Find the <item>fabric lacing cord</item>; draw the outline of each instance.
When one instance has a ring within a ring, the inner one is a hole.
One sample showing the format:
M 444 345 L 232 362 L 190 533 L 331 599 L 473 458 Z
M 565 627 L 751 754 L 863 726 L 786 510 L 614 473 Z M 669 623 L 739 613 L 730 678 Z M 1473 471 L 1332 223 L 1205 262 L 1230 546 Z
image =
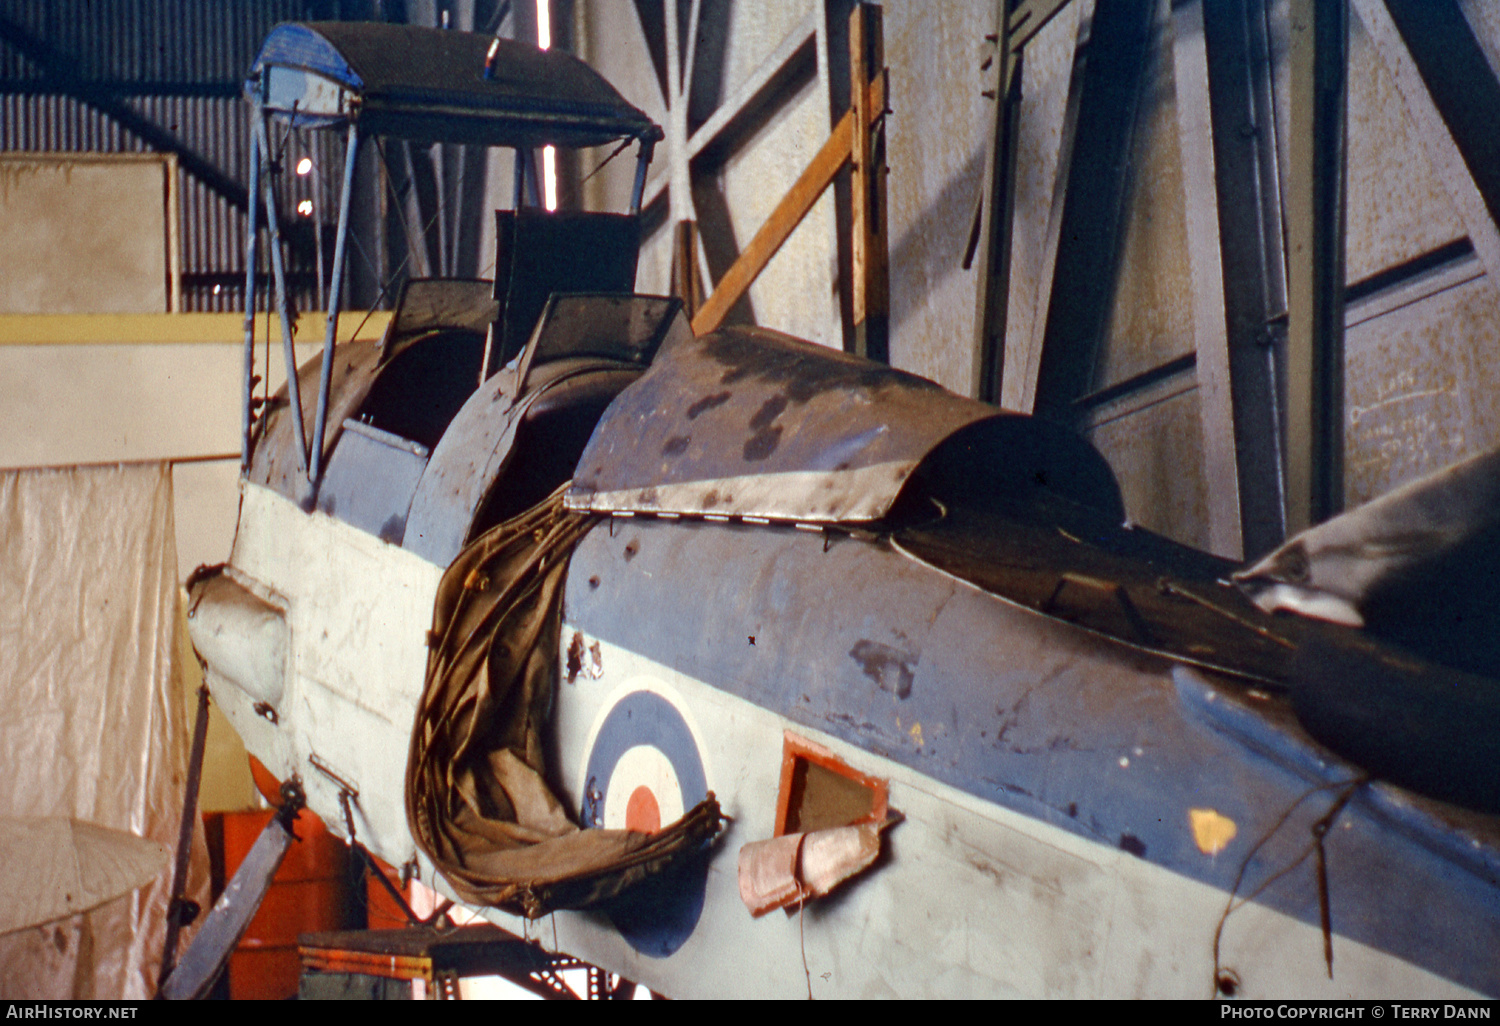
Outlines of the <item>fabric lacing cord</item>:
M 437 593 L 426 678 L 412 734 L 406 782 L 407 815 L 414 840 L 465 901 L 536 918 L 558 909 L 593 906 L 701 851 L 723 826 L 719 806 L 712 793 L 675 823 L 652 835 L 625 830 L 580 829 L 548 783 L 542 739 L 557 679 L 563 586 L 572 549 L 600 518 L 571 512 L 562 505 L 565 485 L 531 510 L 494 528 L 467 546 L 444 574 Z

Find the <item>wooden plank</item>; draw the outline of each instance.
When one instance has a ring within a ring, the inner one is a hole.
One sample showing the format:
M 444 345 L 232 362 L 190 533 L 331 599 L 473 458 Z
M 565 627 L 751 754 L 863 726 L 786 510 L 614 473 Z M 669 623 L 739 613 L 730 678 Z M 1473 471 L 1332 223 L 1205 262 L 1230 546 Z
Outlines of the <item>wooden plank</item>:
M 852 110 L 839 119 L 828 140 L 719 282 L 692 322 L 694 332 L 701 335 L 716 329 L 827 188 L 839 170 L 850 157 L 855 116 Z M 886 97 L 883 78 L 876 78 L 869 86 L 869 108 L 875 117 L 884 113 Z
M 866 4 L 856 3 L 850 13 L 848 30 L 849 34 L 851 94 L 854 116 L 851 160 L 852 296 L 853 321 L 857 333 L 866 318 L 870 239 L 870 157 L 872 141 L 868 93 L 865 87 L 869 80 L 867 29 L 869 25 Z
M 852 248 L 852 320 L 854 328 L 854 350 L 858 355 L 888 363 L 889 311 L 883 139 L 871 130 L 872 115 L 868 85 L 872 71 L 884 78 L 882 12 L 876 5 L 860 3 L 851 12 L 849 25 L 851 86 L 855 114 L 851 164 Z
M 676 223 L 674 237 L 672 268 L 672 294 L 682 300 L 685 314 L 691 322 L 702 304 L 701 286 L 697 270 L 697 228 L 695 220 L 684 220 Z

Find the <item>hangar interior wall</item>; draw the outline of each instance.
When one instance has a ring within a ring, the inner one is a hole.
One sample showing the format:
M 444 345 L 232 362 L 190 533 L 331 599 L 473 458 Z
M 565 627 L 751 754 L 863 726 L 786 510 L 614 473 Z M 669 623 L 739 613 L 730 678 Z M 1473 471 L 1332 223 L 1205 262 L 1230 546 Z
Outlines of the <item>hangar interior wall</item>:
M 1234 196 L 1214 195 L 1198 51 L 1205 0 L 1142 0 L 1108 9 L 1094 0 L 1071 0 L 1025 48 L 1001 404 L 1063 417 L 1091 438 L 1115 466 L 1135 521 L 1189 543 L 1238 556 L 1238 533 L 1223 527 L 1225 429 L 1208 357 L 1224 347 L 1223 299 L 1198 271 Z M 1390 19 L 1406 0 L 1349 0 L 1345 494 L 1352 505 L 1500 440 L 1487 347 L 1498 331 L 1495 287 L 1500 241 L 1452 144 Z M 673 224 L 691 218 L 700 228 L 694 268 L 706 290 L 720 278 L 823 141 L 848 102 L 848 0 L 784 0 L 770 5 L 717 0 L 554 0 L 554 39 L 591 63 L 668 130 L 649 180 L 639 287 L 655 293 L 671 289 Z M 259 0 L 224 31 L 198 24 L 227 54 L 180 54 L 161 67 L 113 48 L 103 22 L 68 21 L 57 6 L 8 0 L 9 29 L 0 54 L 7 81 L 0 149 L 157 149 L 129 126 L 170 130 L 178 145 L 185 305 L 234 302 L 215 288 L 242 276 L 232 191 L 243 164 L 243 125 L 219 108 L 237 103 L 237 65 L 279 17 L 372 17 L 372 5 Z M 995 121 L 995 0 L 884 3 L 884 49 L 891 85 L 887 121 L 891 362 L 975 395 L 975 270 L 971 248 Z M 232 349 L 114 348 L 94 353 L 14 342 L 5 375 L 6 463 L 128 457 L 159 452 L 119 409 L 171 408 L 199 455 L 221 447 L 216 424 L 236 373 Z M 364 182 L 385 220 L 362 228 L 383 247 L 385 269 L 491 273 L 491 206 L 509 205 L 511 162 L 457 152 L 416 154 L 408 176 Z M 847 344 L 845 175 L 821 198 L 730 316 L 837 346 Z M 1267 224 L 1283 207 L 1290 154 L 1289 0 L 1236 0 L 1265 36 L 1256 74 L 1266 81 L 1266 118 L 1243 125 L 1270 168 Z M 1127 127 L 1108 177 L 1081 159 L 1102 144 L 1089 112 L 1090 73 L 1119 41 L 1117 29 L 1095 31 L 1103 11 L 1123 8 L 1143 25 L 1138 74 L 1109 101 Z M 536 29 L 528 4 L 412 0 L 383 16 L 526 37 Z M 565 172 L 576 185 L 564 201 L 620 210 L 628 194 L 633 162 L 627 155 L 591 175 L 606 153 L 594 152 Z M 226 469 L 178 467 L 184 525 L 198 514 L 222 521 L 232 498 Z M 47 93 L 68 85 L 48 61 L 76 43 L 91 55 L 81 71 L 127 97 L 121 108 Z M 1500 16 L 1483 0 L 1438 0 L 1461 16 L 1492 76 L 1500 53 Z M 1079 239 L 1067 215 L 1069 197 L 1093 190 L 1118 195 L 1099 239 Z M 446 211 L 446 249 L 432 242 L 403 250 L 393 208 L 431 224 L 434 204 Z M 121 16 L 152 38 L 175 39 L 190 25 L 122 0 Z M 1050 396 L 1043 353 L 1069 347 L 1075 394 Z M 1266 359 L 1274 364 L 1285 333 L 1284 284 L 1266 299 Z M 61 422 L 70 436 L 111 435 L 108 445 L 41 443 Z M 1093 303 L 1098 315 L 1081 340 L 1069 311 Z M 147 82 L 178 95 L 178 109 L 159 97 L 128 98 Z M 315 182 L 287 180 L 286 202 L 316 194 Z M 193 155 L 218 168 L 225 180 L 208 182 Z M 201 547 L 184 537 L 184 563 Z M 207 187 L 213 211 L 194 198 Z
M 1078 118 L 1089 65 L 1113 39 L 1093 39 L 1097 3 L 1073 0 L 1026 46 L 1002 405 L 1028 411 L 1036 408 L 1041 352 L 1053 342 L 1062 311 L 1097 284 L 1068 274 L 1081 265 L 1063 219 L 1070 188 L 1118 188 L 1120 203 L 1105 238 L 1103 323 L 1085 342 L 1068 416 L 1111 460 L 1135 522 L 1191 544 L 1239 556 L 1238 532 L 1216 529 L 1219 469 L 1209 464 L 1224 425 L 1203 402 L 1201 348 L 1225 345 L 1222 325 L 1202 317 L 1203 281 L 1194 275 L 1194 231 L 1225 202 L 1193 164 L 1209 147 L 1192 47 L 1199 1 L 1140 0 L 1146 31 L 1138 84 L 1118 105 L 1130 118 L 1116 180 L 1081 179 L 1077 155 L 1100 141 Z M 1448 143 L 1400 44 L 1389 39 L 1383 0 L 1352 2 L 1348 48 L 1345 436 L 1346 502 L 1352 506 L 1500 441 L 1489 349 L 1499 330 L 1497 296 L 1475 233 L 1495 230 L 1466 215 Z M 804 0 L 755 9 L 727 2 L 628 5 L 579 0 L 577 50 L 669 130 L 652 177 L 658 198 L 640 274 L 644 291 L 670 288 L 672 221 L 697 215 L 700 234 L 699 271 L 710 286 L 822 143 L 834 116 L 847 2 Z M 888 131 L 892 364 L 973 394 L 976 269 L 965 264 L 994 125 L 993 62 L 997 4 L 981 0 L 928 3 L 888 0 L 884 7 L 885 57 L 892 77 Z M 837 214 L 828 208 L 831 191 L 776 256 L 734 317 L 839 345 Z M 1258 74 L 1267 81 L 1268 123 L 1244 125 L 1246 134 L 1265 133 L 1274 186 L 1268 203 L 1284 205 L 1290 155 L 1289 0 L 1247 4 L 1264 37 Z M 1493 71 L 1500 48 L 1500 17 L 1478 0 L 1457 5 Z M 1267 359 L 1275 361 L 1286 332 L 1284 280 L 1266 316 Z M 791 85 L 772 104 L 746 95 L 745 84 L 774 79 L 776 62 Z M 628 168 L 593 180 L 590 203 L 623 196 Z M 799 58 L 802 34 L 816 53 Z

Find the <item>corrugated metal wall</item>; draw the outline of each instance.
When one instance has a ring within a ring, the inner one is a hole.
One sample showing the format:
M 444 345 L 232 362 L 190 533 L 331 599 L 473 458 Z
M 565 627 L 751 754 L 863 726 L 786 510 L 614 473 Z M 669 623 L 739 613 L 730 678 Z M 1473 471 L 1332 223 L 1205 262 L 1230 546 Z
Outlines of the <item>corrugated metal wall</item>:
M 331 4 L 302 0 L 102 0 L 81 4 L 51 0 L 4 0 L 0 14 L 73 60 L 72 72 L 81 78 L 105 82 L 127 82 L 147 86 L 142 93 L 188 92 L 195 95 L 238 83 L 268 28 L 280 21 L 331 15 Z M 0 75 L 8 83 L 47 77 L 12 48 L 0 49 Z
M 80 4 L 53 0 L 0 0 L 0 151 L 133 152 L 157 149 L 110 111 L 119 110 L 159 128 L 223 177 L 212 182 L 186 168 L 181 173 L 181 244 L 184 310 L 206 311 L 243 309 L 245 205 L 225 193 L 245 192 L 248 155 L 249 112 L 240 92 L 244 75 L 268 30 L 281 21 L 340 16 L 340 4 L 311 0 L 99 0 Z M 278 183 L 279 208 L 293 212 L 302 199 L 316 200 L 314 178 L 283 175 Z M 310 144 L 321 147 L 313 156 L 325 167 L 338 168 L 340 140 L 306 140 L 299 131 L 288 142 L 288 153 L 301 154 Z M 311 223 L 291 224 L 293 271 L 308 279 Z M 315 306 L 315 286 L 305 279 L 296 300 L 303 309 Z

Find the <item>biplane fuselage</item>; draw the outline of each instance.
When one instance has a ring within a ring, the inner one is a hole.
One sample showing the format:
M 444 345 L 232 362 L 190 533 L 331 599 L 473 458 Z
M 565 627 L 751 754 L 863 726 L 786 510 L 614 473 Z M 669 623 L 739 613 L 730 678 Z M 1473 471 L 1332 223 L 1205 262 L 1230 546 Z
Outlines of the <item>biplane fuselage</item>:
M 1317 876 L 1307 852 L 1312 826 L 1360 774 L 1306 736 L 1268 683 L 1228 676 L 1110 633 L 1106 609 L 1043 612 L 985 586 L 981 574 L 943 566 L 929 522 L 883 530 L 726 514 L 602 515 L 570 557 L 548 769 L 581 825 L 644 828 L 667 823 L 712 791 L 730 822 L 701 869 L 688 872 L 644 909 L 563 911 L 537 922 L 481 909 L 500 925 L 673 995 L 868 995 L 1209 996 L 1218 964 L 1247 996 L 1434 996 L 1493 991 L 1496 921 L 1491 822 L 1381 784 L 1364 784 L 1337 816 L 1325 842 L 1335 962 L 1332 980 L 1324 963 Z M 278 776 L 298 775 L 317 814 L 395 866 L 417 859 L 420 878 L 443 892 L 446 883 L 413 845 L 402 801 L 412 721 L 427 668 L 433 601 L 444 567 L 345 519 L 303 505 L 250 476 L 230 569 L 204 592 L 191 620 L 217 702 L 253 752 Z M 770 838 L 785 815 L 784 763 L 809 750 L 888 786 L 887 805 L 900 814 L 875 865 L 796 915 L 751 916 L 741 899 L 737 861 L 743 844 Z M 1021 552 L 1046 562 L 1046 527 L 953 508 L 941 521 L 980 535 L 972 558 L 1005 564 L 978 542 L 1014 531 Z M 1232 892 L 1245 897 L 1288 866 L 1297 868 L 1225 918 Z M 598 429 L 630 424 L 627 390 Z M 632 822 L 631 797 L 649 793 L 648 822 Z M 681 336 L 659 362 L 710 343 Z M 502 405 L 478 393 L 466 412 Z M 1156 624 L 1164 613 L 1142 600 L 1142 616 Z
M 1099 454 L 1062 430 L 965 400 L 913 376 L 755 328 L 695 337 L 673 303 L 589 281 L 510 325 L 516 290 L 433 282 L 407 294 L 383 342 L 346 345 L 299 376 L 304 397 L 327 381 L 326 427 L 285 390 L 248 433 L 239 527 L 230 564 L 195 583 L 190 625 L 216 701 L 255 756 L 279 777 L 300 777 L 311 808 L 334 829 L 443 892 L 453 889 L 416 845 L 406 817 L 407 755 L 431 652 L 434 603 L 444 571 L 463 546 L 569 483 L 567 506 L 593 521 L 568 558 L 545 773 L 579 826 L 654 831 L 713 793 L 728 823 L 703 857 L 604 906 L 555 912 L 533 922 L 491 907 L 478 911 L 502 926 L 673 996 L 1404 997 L 1500 994 L 1500 830 L 1495 819 L 1372 781 L 1307 735 L 1288 701 L 1291 658 L 1314 630 L 1352 646 L 1355 632 L 1264 615 L 1223 581 L 1231 565 L 1123 525 L 1118 488 Z M 746 844 L 866 819 L 887 810 L 876 859 L 823 896 L 752 916 L 742 866 Z M 500 224 L 515 253 L 551 229 L 524 212 Z M 567 230 L 610 233 L 616 228 L 584 217 Z

